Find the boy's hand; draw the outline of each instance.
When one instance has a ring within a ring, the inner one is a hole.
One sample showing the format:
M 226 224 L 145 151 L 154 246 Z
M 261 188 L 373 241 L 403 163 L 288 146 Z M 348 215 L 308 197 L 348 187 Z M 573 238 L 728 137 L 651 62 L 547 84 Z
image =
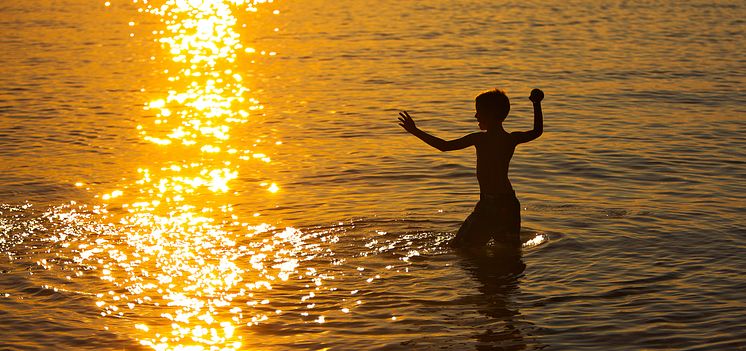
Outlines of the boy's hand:
M 398 119 L 400 123 L 398 124 L 401 126 L 409 133 L 413 133 L 417 128 L 414 121 L 413 120 L 406 111 L 403 111 L 399 113 L 400 117 Z
M 530 94 L 530 95 L 529 99 L 534 103 L 538 103 L 542 101 L 544 97 L 544 92 L 539 89 L 533 89 Z

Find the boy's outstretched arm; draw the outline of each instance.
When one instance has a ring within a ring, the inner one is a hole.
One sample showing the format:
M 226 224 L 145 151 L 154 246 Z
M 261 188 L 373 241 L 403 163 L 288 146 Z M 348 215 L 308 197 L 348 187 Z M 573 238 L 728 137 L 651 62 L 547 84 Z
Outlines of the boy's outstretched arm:
M 470 134 L 458 139 L 447 141 L 429 134 L 417 128 L 413 120 L 406 111 L 399 112 L 399 125 L 403 127 L 408 132 L 412 134 L 431 146 L 441 151 L 447 151 L 463 149 L 470 146 L 474 145 L 476 141 L 477 133 Z
M 534 125 L 532 130 L 525 132 L 515 132 L 511 133 L 518 144 L 531 141 L 537 138 L 543 134 L 543 113 L 541 107 L 541 102 L 544 97 L 544 93 L 538 89 L 533 89 L 529 98 L 533 102 L 534 116 Z

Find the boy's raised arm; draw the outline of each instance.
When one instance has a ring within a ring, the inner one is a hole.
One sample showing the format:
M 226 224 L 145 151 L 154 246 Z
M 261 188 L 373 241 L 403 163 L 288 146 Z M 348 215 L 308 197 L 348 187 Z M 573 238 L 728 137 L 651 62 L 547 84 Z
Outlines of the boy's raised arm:
M 476 133 L 467 135 L 458 139 L 447 141 L 429 134 L 417 128 L 413 120 L 406 111 L 399 112 L 399 125 L 403 127 L 408 132 L 412 134 L 431 146 L 441 151 L 447 151 L 463 149 L 470 146 L 474 145 L 476 141 Z
M 529 98 L 533 102 L 534 116 L 534 124 L 532 130 L 525 132 L 515 132 L 511 133 L 518 144 L 528 142 L 537 138 L 543 134 L 543 114 L 541 106 L 541 102 L 544 97 L 544 93 L 538 89 L 533 89 Z

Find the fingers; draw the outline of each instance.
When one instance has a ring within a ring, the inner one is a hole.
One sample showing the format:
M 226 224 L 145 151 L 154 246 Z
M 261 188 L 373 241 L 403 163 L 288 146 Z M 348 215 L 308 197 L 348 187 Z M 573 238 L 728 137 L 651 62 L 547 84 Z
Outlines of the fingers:
M 399 123 L 398 124 L 403 128 L 408 131 L 415 126 L 415 123 L 409 114 L 405 111 L 400 111 L 398 119 Z
M 399 113 L 400 117 L 397 119 L 403 124 L 408 125 L 412 124 L 413 126 L 414 122 L 410 115 L 405 111 L 403 111 Z

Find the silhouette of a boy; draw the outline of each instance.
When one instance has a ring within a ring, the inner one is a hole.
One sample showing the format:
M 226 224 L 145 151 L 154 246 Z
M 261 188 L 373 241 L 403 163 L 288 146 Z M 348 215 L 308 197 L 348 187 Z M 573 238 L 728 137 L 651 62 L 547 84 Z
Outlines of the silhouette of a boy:
M 545 95 L 540 89 L 532 89 L 529 99 L 533 102 L 534 118 L 534 127 L 531 131 L 507 133 L 502 125 L 510 110 L 510 101 L 503 91 L 495 89 L 483 93 L 476 97 L 476 118 L 481 132 L 476 132 L 454 140 L 446 141 L 420 130 L 406 111 L 400 112 L 399 123 L 404 129 L 429 145 L 441 151 L 447 151 L 463 149 L 472 145 L 476 147 L 477 157 L 477 177 L 480 187 L 480 199 L 472 213 L 468 216 L 451 242 L 452 247 L 473 247 L 485 245 L 490 239 L 494 239 L 496 243 L 513 247 L 520 247 L 520 205 L 508 177 L 509 164 L 516 146 L 538 138 L 543 132 L 543 116 L 540 103 Z

